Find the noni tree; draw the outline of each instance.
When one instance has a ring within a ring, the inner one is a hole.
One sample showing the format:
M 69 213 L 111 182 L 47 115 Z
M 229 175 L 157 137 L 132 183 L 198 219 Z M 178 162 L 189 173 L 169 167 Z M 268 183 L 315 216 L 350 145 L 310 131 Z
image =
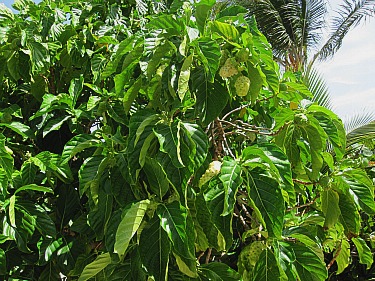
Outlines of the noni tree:
M 348 151 L 342 122 L 329 110 L 310 101 L 311 94 L 303 83 L 300 73 L 281 72 L 272 55 L 272 49 L 258 29 L 254 17 L 246 17 L 246 10 L 238 6 L 225 7 L 210 0 L 196 2 L 168 1 L 43 1 L 37 5 L 27 0 L 16 0 L 13 7 L 18 13 L 0 5 L 0 129 L 0 275 L 7 280 L 58 280 L 65 276 L 71 280 L 327 280 L 329 272 L 341 274 L 358 255 L 360 264 L 370 268 L 372 264 L 370 233 L 375 212 L 374 188 L 361 155 Z

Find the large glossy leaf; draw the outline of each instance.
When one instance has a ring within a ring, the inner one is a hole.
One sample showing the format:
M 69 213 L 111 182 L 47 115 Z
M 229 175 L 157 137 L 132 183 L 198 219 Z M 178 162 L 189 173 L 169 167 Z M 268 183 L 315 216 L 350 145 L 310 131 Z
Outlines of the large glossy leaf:
M 252 280 L 255 281 L 274 281 L 281 280 L 281 276 L 280 269 L 279 269 L 277 261 L 273 252 L 269 249 L 264 249 L 266 250 L 263 250 L 255 266 L 254 271 L 254 276 Z
M 216 2 L 217 1 L 211 0 L 205 0 L 198 2 L 196 6 L 195 16 L 197 23 L 198 28 L 200 32 L 200 33 L 204 34 L 204 30 L 206 25 L 206 21 L 208 20 L 209 12 L 210 10 Z
M 53 190 L 49 187 L 40 186 L 35 184 L 30 184 L 21 187 L 16 190 L 14 194 L 16 194 L 22 191 L 28 190 L 44 192 L 51 193 L 53 193 Z
M 197 169 L 201 167 L 201 166 L 204 162 L 207 156 L 208 150 L 208 138 L 204 131 L 203 131 L 201 127 L 196 124 L 186 123 L 182 123 L 186 131 L 186 134 L 191 138 L 191 142 L 193 142 L 195 148 L 191 153 L 193 156 L 193 161 L 195 165 L 195 169 Z
M 324 281 L 328 276 L 326 266 L 324 263 L 313 250 L 303 245 L 297 243 L 287 242 L 279 242 L 277 249 L 277 256 L 280 260 L 281 267 L 285 273 L 289 276 L 294 276 L 298 278 L 298 280 L 315 281 Z
M 201 273 L 201 274 L 207 278 L 207 280 L 224 281 L 237 281 L 241 280 L 241 278 L 239 274 L 227 265 L 224 263 L 214 262 L 210 262 L 212 263 L 205 264 L 200 267 Z
M 113 202 L 113 196 L 107 193 L 103 190 L 100 190 L 98 196 L 98 204 L 94 208 L 89 211 L 87 218 L 87 222 L 94 231 L 96 235 L 96 240 L 103 240 L 103 237 L 107 230 L 108 223 L 112 212 Z
M 292 178 L 291 166 L 289 161 L 287 157 L 283 151 L 276 145 L 271 143 L 263 143 L 258 145 L 259 148 L 262 149 L 269 159 L 273 164 L 278 171 L 280 176 L 282 180 L 281 184 L 281 188 L 287 192 L 289 198 L 288 198 L 291 204 L 295 201 L 295 196 L 294 184 Z
M 186 93 L 189 89 L 189 82 L 191 69 L 191 65 L 193 61 L 193 54 L 190 54 L 184 61 L 180 71 L 180 75 L 178 81 L 178 87 L 177 92 L 180 99 L 180 100 L 184 100 L 185 95 Z
M 221 172 L 220 179 L 223 183 L 225 194 L 224 201 L 224 205 L 223 216 L 228 215 L 233 213 L 234 206 L 236 202 L 236 195 L 239 187 L 242 183 L 241 170 L 241 166 L 235 160 L 230 158 L 226 158 L 223 162 L 221 168 Z
M 214 82 L 214 78 L 217 71 L 219 67 L 221 54 L 220 50 L 220 46 L 213 40 L 208 38 L 200 38 L 197 42 L 198 45 L 197 50 L 199 57 L 199 58 L 203 63 L 207 77 L 208 81 L 212 83 Z M 212 0 L 210 0 L 205 1 L 208 2 Z
M 207 206 L 206 202 L 202 194 L 198 194 L 196 198 L 196 217 L 199 223 L 203 230 L 204 234 L 207 239 L 209 246 L 213 247 L 219 251 L 222 251 L 226 249 L 225 241 L 223 236 L 218 229 L 213 221 L 213 218 L 211 213 Z
M 222 214 L 224 209 L 224 205 L 225 195 L 224 188 L 222 184 L 218 184 L 217 186 L 212 186 L 204 195 L 204 199 L 206 202 L 207 208 L 211 216 L 209 218 L 219 231 L 217 235 L 217 239 L 218 239 L 217 243 L 220 249 L 223 247 L 228 250 L 231 246 L 233 242 L 232 221 L 232 214 L 224 216 Z
M 339 219 L 340 223 L 344 226 L 345 233 L 349 238 L 353 235 L 358 235 L 360 228 L 360 216 L 353 199 L 349 194 L 339 193 L 339 201 L 340 215 Z
M 284 199 L 282 195 L 281 189 L 277 181 L 267 172 L 259 168 L 256 168 L 247 172 L 248 189 L 249 197 L 253 202 L 258 211 L 260 216 L 259 220 L 263 220 L 270 236 L 281 237 L 281 234 L 283 226 L 284 212 L 285 208 Z
M 160 151 L 161 151 L 169 155 L 173 163 L 176 168 L 181 168 L 188 164 L 186 159 L 183 160 L 181 154 L 182 154 L 181 147 L 181 122 L 176 122 L 170 126 L 163 124 L 158 124 L 155 129 L 155 133 L 159 141 L 160 145 Z
M 338 267 L 336 275 L 341 274 L 350 263 L 350 245 L 348 241 L 342 239 L 340 248 L 336 250 L 333 254 L 335 257 L 337 254 L 336 262 Z
M 90 157 L 86 159 L 80 168 L 79 172 L 80 188 L 80 193 L 81 195 L 91 186 L 99 184 L 97 183 L 99 178 L 102 174 L 104 169 L 107 165 L 107 161 L 108 159 L 101 155 L 97 155 L 97 156 Z
M 160 225 L 160 219 L 156 215 L 149 223 L 149 227 L 146 227 L 142 232 L 140 237 L 139 248 L 141 259 L 143 264 L 146 268 L 150 274 L 154 276 L 155 280 L 167 280 L 167 276 L 169 259 L 169 255 L 171 251 L 171 242 L 170 242 L 167 234 Z
M 153 158 L 147 157 L 144 166 L 144 170 L 147 176 L 147 181 L 148 179 L 149 186 L 152 192 L 158 195 L 158 197 L 162 199 L 163 197 L 169 189 L 169 182 L 166 174 L 163 168 L 157 160 Z
M 22 184 L 25 185 L 31 184 L 34 183 L 34 180 L 36 176 L 36 174 L 38 170 L 37 166 L 35 165 L 30 161 L 25 161 L 22 165 L 21 170 Z
M 65 144 L 64 149 L 62 153 L 61 159 L 61 163 L 64 164 L 66 163 L 73 157 L 78 153 L 82 151 L 87 148 L 90 148 L 96 146 L 101 143 L 98 139 L 91 135 L 84 134 L 80 134 L 80 135 L 75 136 Z
M 116 232 L 116 241 L 114 245 L 114 252 L 119 254 L 120 256 L 124 255 L 127 248 L 131 239 L 137 231 L 142 221 L 146 211 L 150 202 L 149 200 L 143 200 L 133 204 L 129 208 L 125 210 L 121 221 Z
M 194 236 L 194 232 L 192 232 L 188 227 L 187 216 L 187 212 L 186 208 L 182 206 L 179 202 L 175 201 L 167 205 L 162 204 L 158 206 L 157 211 L 157 215 L 159 216 L 162 227 L 167 234 L 173 246 L 173 250 L 181 259 L 189 269 L 192 272 L 196 272 L 196 267 L 194 253 L 194 245 L 192 249 L 190 242 Z
M 35 219 L 35 226 L 38 231 L 45 237 L 56 237 L 57 232 L 56 231 L 56 227 L 54 222 L 45 209 L 44 209 L 39 205 L 33 203 L 29 201 L 20 201 L 22 200 L 18 201 L 17 202 L 16 208 L 26 212 Z
M 94 260 L 94 261 L 86 266 L 83 271 L 78 280 L 81 281 L 85 281 L 95 276 L 106 267 L 111 263 L 111 258 L 110 253 L 105 253 L 100 255 Z
M 357 249 L 360 260 L 360 263 L 365 264 L 367 265 L 367 269 L 369 269 L 373 263 L 373 259 L 371 250 L 367 244 L 366 241 L 359 237 L 355 237 L 357 238 L 353 238 L 352 240 L 355 245 Z
M 364 211 L 369 214 L 375 214 L 374 190 L 374 186 L 372 182 L 365 172 L 365 171 L 357 169 L 347 169 L 343 174 L 343 179 L 346 184 L 346 188 L 348 188 L 350 193 L 353 197 L 357 205 Z
M 339 206 L 339 194 L 335 191 L 331 189 L 327 190 L 325 190 L 320 193 L 321 201 L 321 207 L 323 212 L 325 216 L 325 219 L 324 226 L 329 228 L 334 226 L 338 220 L 341 214 Z
M 197 99 L 195 111 L 196 115 L 200 117 L 203 124 L 207 125 L 215 119 L 222 111 L 227 104 L 229 97 L 228 92 L 224 86 L 217 81 L 210 83 L 207 79 L 204 68 L 202 68 L 192 74 L 193 88 Z
M 234 26 L 230 24 L 217 21 L 213 21 L 212 24 L 212 28 L 211 26 L 212 31 L 217 33 L 222 36 L 227 40 L 233 42 L 237 42 L 239 38 L 240 35 L 238 31 Z
M 22 123 L 14 121 L 13 121 L 9 123 L 0 123 L 0 127 L 2 126 L 8 128 L 25 138 L 35 139 L 35 135 L 31 129 L 30 128 L 30 127 Z
M 6 174 L 9 179 L 12 178 L 13 168 L 14 159 L 13 158 L 8 152 L 5 147 L 5 138 L 1 133 L 0 135 L 0 164 L 3 169 L 6 173 Z

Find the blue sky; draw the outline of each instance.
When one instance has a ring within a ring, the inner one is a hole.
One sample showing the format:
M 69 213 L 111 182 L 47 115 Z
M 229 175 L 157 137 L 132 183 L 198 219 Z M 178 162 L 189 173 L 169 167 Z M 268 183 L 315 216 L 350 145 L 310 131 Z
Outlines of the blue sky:
M 375 17 L 372 20 L 355 28 L 346 36 L 342 47 L 335 55 L 333 59 L 316 65 L 317 69 L 323 74 L 330 90 L 335 113 L 339 115 L 344 120 L 358 113 L 365 111 L 375 113 Z M 332 9 L 336 9 L 343 0 L 329 0 Z M 1 1 L 9 7 L 15 1 L 9 0 Z
M 329 87 L 335 112 L 344 120 L 349 118 L 354 115 L 365 111 L 375 113 L 375 18 L 370 19 L 372 20 L 358 26 L 347 34 L 340 49 L 331 60 L 316 65 L 317 69 L 322 73 Z M 342 0 L 330 0 L 332 9 L 336 9 Z

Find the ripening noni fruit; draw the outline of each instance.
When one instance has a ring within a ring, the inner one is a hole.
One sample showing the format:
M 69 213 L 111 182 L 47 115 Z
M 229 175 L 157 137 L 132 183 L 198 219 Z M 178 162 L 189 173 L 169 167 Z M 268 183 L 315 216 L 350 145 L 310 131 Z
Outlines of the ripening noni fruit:
M 235 84 L 236 94 L 239 96 L 246 96 L 249 90 L 250 84 L 250 80 L 248 77 L 244 76 L 241 76 L 237 78 Z

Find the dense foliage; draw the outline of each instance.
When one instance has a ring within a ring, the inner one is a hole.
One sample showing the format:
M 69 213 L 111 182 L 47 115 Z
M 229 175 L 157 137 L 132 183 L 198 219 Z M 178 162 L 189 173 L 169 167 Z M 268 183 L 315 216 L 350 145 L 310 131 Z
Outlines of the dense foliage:
M 342 122 L 329 110 L 310 101 L 311 95 L 298 72 L 281 73 L 266 38 L 258 31 L 254 17 L 246 17 L 246 10 L 240 7 L 215 5 L 214 0 L 203 0 L 194 4 L 175 0 L 167 2 L 89 1 L 43 1 L 39 4 L 24 0 L 17 0 L 13 6 L 19 12 L 15 14 L 4 6 L 0 5 L 0 219 L 0 276 L 8 280 L 58 280 L 64 275 L 70 280 L 315 280 L 326 280 L 329 275 L 343 273 L 351 263 L 370 268 L 373 261 L 371 235 L 375 210 L 373 182 L 367 174 L 369 151 L 363 148 L 349 151 Z

